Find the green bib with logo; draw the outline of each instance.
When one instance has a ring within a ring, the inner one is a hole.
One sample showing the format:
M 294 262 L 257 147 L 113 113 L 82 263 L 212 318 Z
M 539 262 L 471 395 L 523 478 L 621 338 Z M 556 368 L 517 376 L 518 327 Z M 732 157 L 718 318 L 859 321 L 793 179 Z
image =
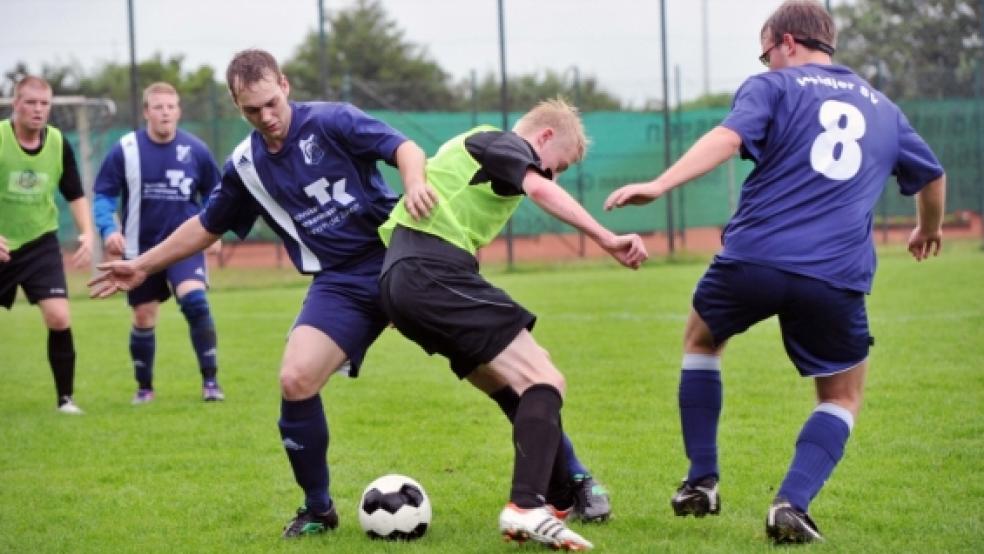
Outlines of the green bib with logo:
M 47 126 L 44 144 L 39 154 L 30 155 L 23 151 L 16 138 L 11 123 L 8 119 L 0 122 L 0 235 L 4 236 L 11 251 L 17 250 L 24 244 L 58 228 L 58 211 L 53 197 L 58 186 L 63 172 L 63 137 L 58 129 Z

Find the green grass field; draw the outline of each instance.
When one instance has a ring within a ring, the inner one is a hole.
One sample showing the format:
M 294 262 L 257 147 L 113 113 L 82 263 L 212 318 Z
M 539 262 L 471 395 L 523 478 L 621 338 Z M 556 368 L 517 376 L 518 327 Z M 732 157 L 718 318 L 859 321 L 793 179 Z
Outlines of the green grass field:
M 455 379 L 442 359 L 430 358 L 391 329 L 375 344 L 357 381 L 336 376 L 323 392 L 331 433 L 332 491 L 342 518 L 340 529 L 326 536 L 287 542 L 278 537 L 282 526 L 302 500 L 279 442 L 277 369 L 285 337 L 303 297 L 305 280 L 286 276 L 286 272 L 215 272 L 211 301 L 220 336 L 220 376 L 229 400 L 208 406 L 199 400 L 199 380 L 183 319 L 173 302 L 164 306 L 158 327 L 157 398 L 150 406 L 130 406 L 134 386 L 127 348 L 129 313 L 122 298 L 91 302 L 76 285 L 72 306 L 78 357 L 76 398 L 87 414 L 72 418 L 55 412 L 53 386 L 45 357 L 45 333 L 37 310 L 21 302 L 0 318 L 0 552 L 503 552 L 516 552 L 517 546 L 499 541 L 496 518 L 507 497 L 512 455 L 508 424 L 491 401 Z M 635 273 L 606 264 L 487 275 L 541 317 L 534 334 L 568 377 L 569 391 L 563 419 L 581 457 L 612 492 L 615 517 L 604 525 L 573 525 L 603 552 L 757 552 L 770 550 L 763 531 L 764 514 L 788 463 L 798 429 L 813 407 L 812 382 L 799 378 L 784 354 L 773 319 L 732 340 L 724 363 L 725 405 L 721 427 L 723 515 L 702 520 L 674 518 L 667 502 L 685 468 L 676 407 L 681 335 L 692 289 L 706 265 L 702 262 L 654 263 Z M 976 243 L 948 245 L 944 256 L 917 265 L 897 246 L 883 252 L 869 311 L 875 337 L 866 403 L 842 462 L 810 510 L 829 541 L 810 550 L 856 552 L 984 552 L 984 371 L 984 254 Z M 355 506 L 365 484 L 385 472 L 407 473 L 423 483 L 434 506 L 431 531 L 416 544 L 382 543 L 365 539 L 358 525 Z M 541 551 L 527 544 L 518 551 Z

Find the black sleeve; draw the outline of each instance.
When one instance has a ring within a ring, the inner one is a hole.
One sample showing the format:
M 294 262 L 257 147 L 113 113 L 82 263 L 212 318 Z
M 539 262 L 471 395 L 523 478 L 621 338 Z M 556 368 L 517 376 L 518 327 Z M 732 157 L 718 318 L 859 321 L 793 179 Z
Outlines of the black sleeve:
M 59 184 L 59 190 L 67 202 L 71 202 L 84 196 L 84 191 L 82 185 L 74 152 L 68 140 L 63 138 L 63 169 L 61 178 Z
M 467 150 L 482 168 L 473 179 L 472 184 L 491 180 L 493 192 L 503 196 L 511 196 L 524 194 L 523 184 L 527 171 L 531 169 L 549 179 L 552 175 L 541 167 L 539 157 L 528 142 L 513 132 L 491 131 L 473 134 L 464 141 Z

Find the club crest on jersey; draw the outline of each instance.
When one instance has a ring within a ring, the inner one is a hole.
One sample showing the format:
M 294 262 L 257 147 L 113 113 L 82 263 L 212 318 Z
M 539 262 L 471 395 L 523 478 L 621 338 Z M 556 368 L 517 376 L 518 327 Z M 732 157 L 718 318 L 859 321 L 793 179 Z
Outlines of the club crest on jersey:
M 191 159 L 191 145 L 176 145 L 176 157 L 179 162 L 184 163 L 189 163 Z
M 299 141 L 299 145 L 304 157 L 305 163 L 308 165 L 316 165 L 320 162 L 324 155 L 324 152 L 316 140 L 314 134 L 312 134 L 306 139 L 302 139 Z

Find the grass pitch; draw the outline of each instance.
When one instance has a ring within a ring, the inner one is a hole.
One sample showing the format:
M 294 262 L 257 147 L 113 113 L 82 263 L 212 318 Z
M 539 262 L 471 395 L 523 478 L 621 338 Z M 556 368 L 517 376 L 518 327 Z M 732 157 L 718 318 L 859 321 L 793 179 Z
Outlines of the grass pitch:
M 215 272 L 211 302 L 219 333 L 220 378 L 229 400 L 209 405 L 200 401 L 200 382 L 183 318 L 172 301 L 161 308 L 153 404 L 130 406 L 135 387 L 127 349 L 129 314 L 122 297 L 92 302 L 74 281 L 72 309 L 78 359 L 76 398 L 87 414 L 78 418 L 57 414 L 45 353 L 46 334 L 37 310 L 20 301 L 0 322 L 0 552 L 510 552 L 518 547 L 499 541 L 495 519 L 507 498 L 512 456 L 508 424 L 491 401 L 455 379 L 442 359 L 430 357 L 389 329 L 370 352 L 359 380 L 334 377 L 322 394 L 329 419 L 332 490 L 343 522 L 334 534 L 288 542 L 279 538 L 280 529 L 302 500 L 279 442 L 277 370 L 286 334 L 300 306 L 307 281 L 277 272 Z M 784 355 L 774 319 L 732 340 L 724 361 L 725 404 L 720 431 L 723 515 L 701 520 L 674 518 L 667 501 L 686 469 L 676 407 L 681 337 L 691 292 L 706 262 L 653 263 L 636 273 L 606 265 L 504 273 L 492 269 L 487 276 L 540 316 L 534 335 L 569 378 L 563 421 L 582 459 L 611 490 L 615 517 L 604 525 L 573 525 L 603 552 L 757 552 L 770 550 L 763 531 L 764 514 L 789 462 L 796 434 L 813 407 L 812 382 L 799 378 Z M 984 255 L 976 244 L 948 244 L 944 256 L 917 265 L 898 247 L 883 251 L 875 289 L 868 303 L 875 345 L 865 404 L 844 459 L 810 510 L 829 541 L 810 550 L 862 552 L 979 552 L 984 550 L 984 411 Z M 435 508 L 432 527 L 421 541 L 406 544 L 369 541 L 357 526 L 356 505 L 363 486 L 387 471 L 409 474 L 423 483 Z M 520 552 L 542 551 L 528 544 Z

